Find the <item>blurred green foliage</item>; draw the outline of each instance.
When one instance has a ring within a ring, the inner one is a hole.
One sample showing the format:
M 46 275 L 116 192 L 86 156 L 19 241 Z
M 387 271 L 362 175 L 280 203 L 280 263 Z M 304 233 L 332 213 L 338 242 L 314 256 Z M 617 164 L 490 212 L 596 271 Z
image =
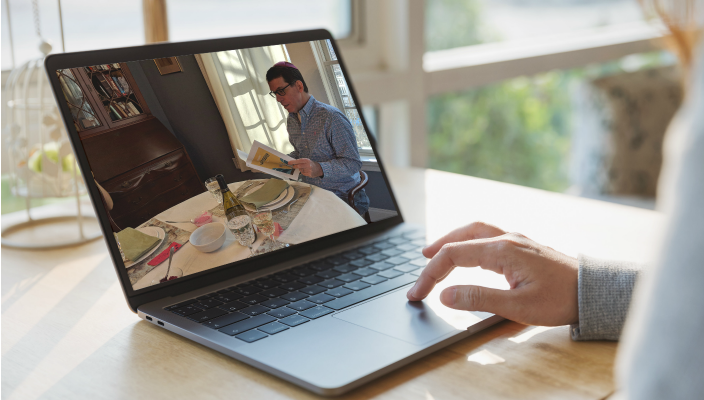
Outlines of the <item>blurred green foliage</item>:
M 448 93 L 430 98 L 427 107 L 429 143 L 429 167 L 436 169 L 548 190 L 562 192 L 570 186 L 569 165 L 573 112 L 573 98 L 576 89 L 583 81 L 601 76 L 671 63 L 672 58 L 661 52 L 627 56 L 622 59 L 577 69 L 553 71 L 530 77 L 521 77 L 459 93 Z M 476 0 L 426 0 L 426 50 L 431 51 L 501 40 L 481 23 L 481 4 Z

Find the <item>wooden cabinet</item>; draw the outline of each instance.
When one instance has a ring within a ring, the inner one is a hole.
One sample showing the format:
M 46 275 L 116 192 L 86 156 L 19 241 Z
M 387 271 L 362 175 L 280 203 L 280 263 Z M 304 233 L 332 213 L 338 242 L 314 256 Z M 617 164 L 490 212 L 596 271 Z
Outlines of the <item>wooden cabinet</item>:
M 114 204 L 109 213 L 119 229 L 138 226 L 161 212 L 200 193 L 205 190 L 185 148 L 176 138 L 150 111 L 126 64 L 118 63 L 57 71 L 78 132 L 88 158 L 94 178 L 110 195 Z

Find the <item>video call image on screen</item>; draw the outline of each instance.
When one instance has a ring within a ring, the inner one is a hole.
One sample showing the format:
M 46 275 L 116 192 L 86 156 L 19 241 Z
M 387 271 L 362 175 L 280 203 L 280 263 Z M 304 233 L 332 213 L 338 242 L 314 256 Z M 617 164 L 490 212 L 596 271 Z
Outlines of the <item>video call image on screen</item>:
M 330 41 L 317 41 L 63 69 L 56 72 L 109 219 L 133 289 L 137 290 L 396 216 L 396 210 L 373 153 L 356 104 L 352 98 Z

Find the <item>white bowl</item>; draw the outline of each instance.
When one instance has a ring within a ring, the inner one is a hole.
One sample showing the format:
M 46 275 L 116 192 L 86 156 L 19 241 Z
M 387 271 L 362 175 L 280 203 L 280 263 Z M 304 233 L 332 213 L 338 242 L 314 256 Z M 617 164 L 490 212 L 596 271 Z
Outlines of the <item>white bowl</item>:
M 226 237 L 226 229 L 225 225 L 219 222 L 212 222 L 204 225 L 198 228 L 191 234 L 190 239 L 191 244 L 198 250 L 205 253 L 216 251 L 223 245 Z

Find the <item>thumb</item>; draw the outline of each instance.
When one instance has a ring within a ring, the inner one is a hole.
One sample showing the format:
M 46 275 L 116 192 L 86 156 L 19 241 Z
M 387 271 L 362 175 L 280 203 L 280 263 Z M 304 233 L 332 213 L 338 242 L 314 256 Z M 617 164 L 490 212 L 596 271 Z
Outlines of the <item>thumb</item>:
M 479 286 L 465 285 L 467 286 L 452 286 L 447 288 L 441 292 L 440 297 L 441 302 L 446 306 L 454 309 L 470 311 L 482 311 L 500 315 L 510 319 L 510 315 L 515 313 L 514 294 L 510 291 L 490 288 Z

